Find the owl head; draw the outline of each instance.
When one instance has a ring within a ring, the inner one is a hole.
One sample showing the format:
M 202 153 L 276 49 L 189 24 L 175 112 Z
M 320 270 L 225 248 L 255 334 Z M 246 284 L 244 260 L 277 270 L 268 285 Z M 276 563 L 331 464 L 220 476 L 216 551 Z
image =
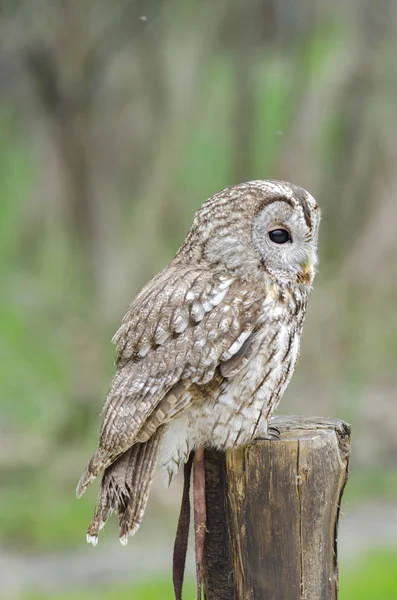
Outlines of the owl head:
M 190 260 L 222 266 L 237 273 L 242 277 L 262 273 L 264 277 L 274 279 L 280 283 L 304 285 L 311 284 L 313 279 L 317 262 L 317 243 L 320 218 L 320 210 L 314 198 L 303 188 L 286 182 L 271 180 L 249 182 L 229 187 L 208 199 L 197 213 L 191 229 L 178 254 L 188 256 Z

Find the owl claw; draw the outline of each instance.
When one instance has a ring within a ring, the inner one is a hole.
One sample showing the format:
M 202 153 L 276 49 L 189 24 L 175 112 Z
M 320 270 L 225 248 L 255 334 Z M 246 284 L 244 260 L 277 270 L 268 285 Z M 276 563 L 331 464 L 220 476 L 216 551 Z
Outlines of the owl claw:
M 166 486 L 169 487 L 170 487 L 174 474 L 174 471 L 170 468 L 167 469 L 167 474 L 168 478 L 166 482 Z
M 267 433 L 261 434 L 254 439 L 257 441 L 266 440 L 275 441 L 273 440 L 280 441 L 281 437 L 281 433 L 279 429 L 275 426 L 273 425 L 269 425 L 267 429 Z

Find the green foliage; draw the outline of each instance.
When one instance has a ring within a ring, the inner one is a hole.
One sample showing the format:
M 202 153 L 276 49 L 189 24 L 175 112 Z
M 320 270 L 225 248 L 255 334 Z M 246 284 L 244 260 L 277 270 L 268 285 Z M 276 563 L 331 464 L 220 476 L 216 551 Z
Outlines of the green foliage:
M 0 501 L 0 534 L 7 542 L 41 548 L 77 544 L 91 511 L 91 499 L 75 502 L 74 486 L 80 470 L 95 442 L 96 433 L 92 433 L 111 372 L 111 346 L 103 341 L 107 337 L 90 310 L 92 297 L 84 279 L 80 257 L 63 220 L 47 214 L 43 223 L 32 222 L 36 217 L 29 205 L 29 191 L 34 188 L 36 176 L 33 159 L 9 114 L 5 112 L 0 120 L 2 139 L 0 146 L 0 331 L 0 388 L 2 421 L 13 431 L 19 431 L 20 436 L 8 453 L 16 458 L 2 467 L 5 475 L 12 472 L 12 479 Z M 334 28 L 326 28 L 307 40 L 294 58 L 269 51 L 265 59 L 254 66 L 255 124 L 252 158 L 252 176 L 271 177 L 277 156 L 293 123 L 302 79 L 319 78 L 327 67 L 329 58 L 340 43 L 340 35 Z M 234 144 L 231 125 L 232 99 L 236 89 L 231 60 L 220 52 L 209 68 L 205 83 L 207 101 L 200 109 L 197 120 L 191 122 L 180 159 L 179 184 L 186 197 L 188 217 L 205 197 L 231 182 Z M 391 339 L 391 330 L 380 323 L 373 329 L 354 299 L 346 334 L 351 354 L 339 413 L 349 419 L 357 415 L 362 382 L 377 348 L 383 364 L 394 354 L 392 344 L 383 342 Z M 347 487 L 347 499 L 379 494 L 395 495 L 394 478 L 378 471 L 375 477 L 352 476 Z M 86 368 L 82 379 L 79 357 L 94 354 L 95 373 Z M 165 246 L 167 255 L 172 256 L 178 241 L 172 230 Z M 36 464 L 31 464 L 29 448 L 39 441 L 41 452 Z M 327 130 L 321 138 L 329 149 L 336 146 L 336 138 Z M 71 445 L 76 459 L 73 471 L 61 457 L 68 457 Z M 354 334 L 365 323 L 368 330 L 364 340 Z M 338 139 L 338 118 L 335 114 L 330 127 Z M 106 367 L 100 368 L 100 360 L 104 355 Z
M 37 474 L 26 471 L 14 482 L 9 484 L 2 494 L 0 501 L 0 530 L 2 543 L 13 548 L 27 548 L 32 547 L 38 550 L 61 549 L 72 548 L 85 543 L 85 532 L 93 510 L 94 501 L 92 495 L 84 496 L 78 503 L 74 494 L 75 481 L 68 481 L 68 486 L 64 483 L 62 487 L 54 487 L 54 481 L 49 472 L 40 470 Z
M 95 498 L 92 492 L 77 502 L 74 491 L 78 477 L 95 444 L 100 411 L 112 371 L 113 349 L 109 343 L 108 314 L 114 308 L 96 300 L 105 284 L 95 287 L 87 280 L 85 258 L 64 215 L 67 211 L 58 196 L 45 205 L 37 199 L 41 192 L 40 178 L 53 168 L 49 181 L 65 174 L 61 165 L 44 164 L 34 146 L 35 135 L 21 127 L 13 109 L 0 107 L 0 440 L 0 538 L 6 547 L 45 551 L 76 548 L 83 540 Z M 373 88 L 388 98 L 394 111 L 391 75 L 385 87 L 376 73 L 376 63 L 363 56 L 343 18 L 329 25 L 325 17 L 297 43 L 292 36 L 284 50 L 270 43 L 253 48 L 251 66 L 253 109 L 247 178 L 285 177 L 309 187 L 316 184 L 323 213 L 321 261 L 319 279 L 326 290 L 324 306 L 316 306 L 324 317 L 334 312 L 319 333 L 325 340 L 306 373 L 308 383 L 328 387 L 321 374 L 331 372 L 336 400 L 329 410 L 353 423 L 353 453 L 359 432 L 363 388 L 393 384 L 397 351 L 395 331 L 395 279 L 389 276 L 372 286 L 372 272 L 362 285 L 336 280 L 349 251 L 361 234 L 369 214 L 375 215 L 382 198 L 361 200 L 362 190 L 395 190 L 395 183 L 387 180 L 387 165 L 396 163 L 372 132 L 377 126 L 391 149 L 396 144 L 383 133 L 394 128 L 393 112 L 387 120 L 379 98 L 374 103 L 369 95 Z M 151 157 L 157 157 L 157 130 L 166 122 L 168 97 L 160 97 L 173 83 L 179 62 L 163 72 L 162 54 L 168 56 L 172 44 L 177 57 L 177 36 L 171 25 L 178 18 L 187 38 L 191 36 L 185 24 L 194 3 L 179 2 L 179 11 L 169 4 L 168 40 L 158 35 L 140 55 L 135 46 L 126 68 L 108 78 L 114 97 L 101 87 L 98 97 L 104 98 L 89 115 L 94 133 L 86 147 L 101 146 L 102 119 L 110 142 L 94 157 L 95 196 L 103 182 L 120 214 L 119 231 L 107 237 L 114 224 L 108 211 L 96 234 L 103 240 L 104 272 L 120 269 L 118 261 L 128 245 L 111 246 L 130 234 L 132 221 L 140 226 L 141 208 L 136 196 L 146 198 L 142 180 L 136 192 L 134 176 L 122 183 L 123 161 L 129 166 L 150 131 L 147 114 L 140 105 L 134 114 L 118 107 L 129 92 L 131 105 L 150 88 L 150 78 L 161 72 L 160 84 L 153 91 L 161 100 L 152 104 L 153 113 L 160 106 L 160 125 L 154 127 L 153 149 L 142 151 L 148 181 L 173 182 L 165 196 L 172 206 L 161 207 L 166 219 L 154 232 L 165 236 L 152 268 L 160 268 L 173 255 L 198 205 L 211 194 L 236 181 L 234 171 L 237 145 L 236 98 L 240 90 L 230 53 L 221 48 L 223 32 L 216 39 L 219 46 L 210 58 L 194 112 L 186 117 L 174 173 L 163 175 L 160 165 L 169 163 L 160 156 L 152 173 Z M 393 599 L 397 598 L 396 555 L 376 553 L 350 571 L 341 565 L 341 600 Z M 173 598 L 169 580 L 126 587 L 30 594 L 25 600 L 89 600 Z M 397 498 L 397 477 L 391 468 L 360 470 L 353 464 L 342 507 L 378 497 Z M 52 121 L 32 116 L 31 128 L 45 131 L 39 134 L 60 162 L 62 157 Z M 134 60 L 152 56 L 156 64 L 144 67 L 149 79 L 139 78 Z M 141 257 L 129 255 L 121 277 L 128 278 Z M 385 59 L 392 73 L 395 34 L 389 37 Z M 107 299 L 121 293 L 108 277 Z M 371 235 L 369 260 L 383 235 Z M 65 73 L 74 73 L 73 51 L 65 62 Z M 125 140 L 138 136 L 141 125 L 143 133 L 137 145 Z M 327 329 L 334 330 L 333 346 L 327 343 Z M 155 27 L 162 17 L 150 20 L 149 33 Z M 309 149 L 302 150 L 298 144 L 307 137 Z M 365 169 L 365 155 L 371 155 L 371 169 Z M 57 28 L 45 27 L 48 31 L 59 31 L 67 25 L 61 22 Z M 357 53 L 356 71 L 348 61 Z M 368 113 L 373 117 L 370 124 L 359 117 Z M 95 217 L 101 222 L 101 198 Z M 88 31 L 83 21 L 75 31 Z M 68 194 L 68 184 L 57 195 Z M 139 36 L 132 35 L 132 43 L 139 43 Z M 195 596 L 191 584 L 186 595 Z M 387 455 L 393 456 L 393 440 Z M 128 302 L 122 287 L 123 305 Z M 117 88 L 120 72 L 123 85 Z M 363 47 L 377 46 L 361 41 Z M 98 177 L 103 170 L 108 179 Z M 309 309 L 315 308 L 315 295 Z M 312 121 L 321 125 L 313 130 Z
M 340 600 L 372 600 L 376 599 L 393 600 L 397 597 L 397 572 L 395 567 L 397 563 L 397 553 L 378 551 L 369 555 L 352 568 L 345 568 L 341 564 L 340 587 Z M 109 600 L 115 598 L 119 600 L 153 600 L 161 598 L 161 600 L 173 600 L 173 592 L 170 580 L 158 580 L 148 583 L 144 582 L 123 587 L 117 587 L 94 589 L 72 590 L 68 592 L 29 594 L 19 600 Z M 188 581 L 185 586 L 184 599 L 194 598 L 194 585 L 193 581 Z
M 174 600 L 174 595 L 171 583 L 167 581 L 160 581 L 149 583 L 141 583 L 126 587 L 114 587 L 110 588 L 104 587 L 99 590 L 93 589 L 75 590 L 58 594 L 34 593 L 23 598 L 20 600 L 50 600 L 50 598 L 56 600 L 109 600 L 117 598 L 117 600 L 148 600 L 154 600 L 160 598 L 163 600 Z M 187 599 L 191 598 L 193 600 L 194 596 L 194 588 L 192 583 L 187 582 L 184 595 Z
M 344 570 L 341 564 L 340 589 L 340 600 L 372 600 L 376 599 L 389 600 L 394 600 L 397 596 L 397 572 L 396 568 L 397 560 L 397 554 L 392 552 L 382 551 L 378 551 L 370 554 L 362 561 L 351 570 Z
M 353 468 L 344 492 L 343 498 L 342 513 L 344 507 L 349 507 L 352 503 L 356 504 L 361 503 L 366 500 L 373 500 L 380 497 L 393 500 L 397 499 L 397 478 L 395 472 L 381 469 L 369 469 L 365 470 L 361 469 L 356 470 Z
M 171 580 L 154 580 L 156 581 L 139 583 L 133 585 L 120 587 L 104 587 L 99 590 L 95 589 L 73 590 L 57 594 L 40 593 L 29 595 L 20 600 L 106 600 L 132 600 L 153 600 L 157 599 L 166 600 L 174 600 L 174 595 Z M 187 600 L 195 598 L 194 590 L 194 586 L 192 582 L 186 581 L 184 588 L 184 597 Z

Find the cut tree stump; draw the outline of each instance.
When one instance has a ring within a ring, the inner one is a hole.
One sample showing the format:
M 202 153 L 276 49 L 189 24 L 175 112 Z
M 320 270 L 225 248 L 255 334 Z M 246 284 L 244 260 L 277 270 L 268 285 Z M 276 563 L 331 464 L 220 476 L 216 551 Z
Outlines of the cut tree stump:
M 292 417 L 274 417 L 271 423 L 280 430 L 281 440 L 256 441 L 250 445 L 223 453 L 208 449 L 205 455 L 207 522 L 204 583 L 205 600 L 334 600 L 338 597 L 337 531 L 341 497 L 347 479 L 350 447 L 350 426 L 339 419 Z

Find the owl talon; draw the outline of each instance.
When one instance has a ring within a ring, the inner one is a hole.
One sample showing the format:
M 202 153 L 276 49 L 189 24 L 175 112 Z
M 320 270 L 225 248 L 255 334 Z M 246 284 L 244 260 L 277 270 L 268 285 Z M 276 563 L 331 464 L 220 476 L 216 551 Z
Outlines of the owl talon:
M 166 487 L 168 487 L 169 488 L 172 482 L 173 476 L 174 476 L 174 472 L 172 469 L 168 468 L 167 471 Z
M 280 431 L 277 427 L 273 425 L 269 425 L 267 429 L 267 430 L 266 434 L 261 434 L 254 439 L 257 441 L 269 440 L 272 441 L 280 441 L 281 437 L 281 433 Z

